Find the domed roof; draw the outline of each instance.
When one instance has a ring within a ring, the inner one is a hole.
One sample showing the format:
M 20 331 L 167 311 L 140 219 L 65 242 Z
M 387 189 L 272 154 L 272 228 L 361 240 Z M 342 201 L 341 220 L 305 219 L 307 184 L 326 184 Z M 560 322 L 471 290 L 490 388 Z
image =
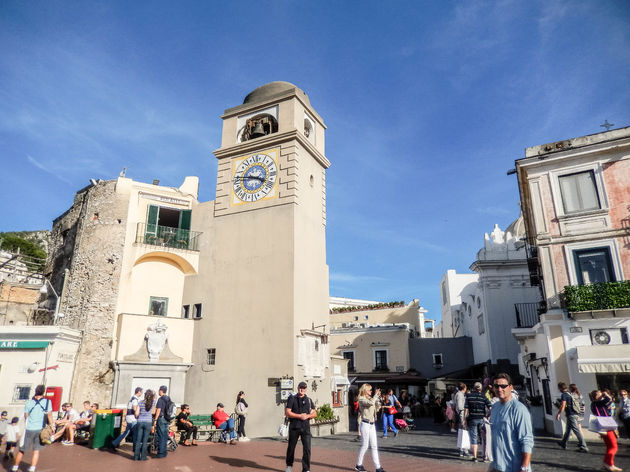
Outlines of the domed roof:
M 295 85 L 285 81 L 274 81 L 261 86 L 254 90 L 245 97 L 243 104 L 251 104 L 264 101 L 282 93 L 290 91 L 294 91 L 305 99 L 306 103 L 310 105 L 310 102 L 307 95 Z
M 505 233 L 510 232 L 512 236 L 518 239 L 526 237 L 525 230 L 524 219 L 521 213 L 518 218 L 514 221 L 506 228 Z

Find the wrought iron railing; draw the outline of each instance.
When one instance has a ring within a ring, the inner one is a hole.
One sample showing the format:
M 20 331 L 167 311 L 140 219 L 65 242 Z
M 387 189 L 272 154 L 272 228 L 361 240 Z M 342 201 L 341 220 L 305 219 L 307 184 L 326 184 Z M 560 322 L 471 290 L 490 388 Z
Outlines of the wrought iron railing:
M 518 303 L 514 305 L 515 309 L 517 325 L 518 328 L 527 328 L 532 327 L 540 321 L 540 314 L 544 309 L 544 304 L 541 302 L 536 302 L 534 303 Z
M 161 226 L 153 224 L 138 223 L 137 228 L 136 243 L 196 251 L 198 250 L 198 242 L 201 232 L 192 231 L 183 229 Z

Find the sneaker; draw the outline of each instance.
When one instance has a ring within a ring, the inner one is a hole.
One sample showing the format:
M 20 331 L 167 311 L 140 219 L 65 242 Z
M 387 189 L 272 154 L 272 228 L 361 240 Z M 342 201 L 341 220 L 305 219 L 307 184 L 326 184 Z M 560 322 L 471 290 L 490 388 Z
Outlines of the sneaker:
M 30 466 L 28 470 L 28 472 L 35 472 L 36 468 L 35 466 Z
M 362 472 L 367 472 L 365 468 L 361 465 L 358 465 L 358 463 L 355 467 L 355 471 Z
M 471 461 L 476 463 L 477 462 L 480 460 L 476 457 L 472 457 L 471 460 Z
M 19 467 L 18 465 L 14 465 L 13 467 L 12 465 L 11 472 L 17 472 L 19 471 Z
M 380 467 L 374 472 L 385 472 L 385 470 L 381 467 Z
M 68 446 L 73 446 L 74 444 L 74 442 L 69 440 L 65 440 L 61 442 L 63 444 L 61 445 Z
M 578 448 L 577 451 L 579 453 L 588 453 L 589 451 L 588 449 L 584 448 Z

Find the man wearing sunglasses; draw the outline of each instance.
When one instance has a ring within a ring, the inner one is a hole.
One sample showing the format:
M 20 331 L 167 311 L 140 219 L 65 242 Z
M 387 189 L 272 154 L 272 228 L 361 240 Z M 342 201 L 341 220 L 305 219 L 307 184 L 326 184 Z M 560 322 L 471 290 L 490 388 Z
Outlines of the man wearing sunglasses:
M 495 376 L 493 380 L 493 389 L 499 401 L 493 406 L 490 417 L 492 441 L 493 460 L 490 466 L 490 471 L 499 472 L 529 472 L 531 456 L 534 440 L 530 413 L 525 406 L 512 396 L 513 386 L 510 376 L 504 372 Z

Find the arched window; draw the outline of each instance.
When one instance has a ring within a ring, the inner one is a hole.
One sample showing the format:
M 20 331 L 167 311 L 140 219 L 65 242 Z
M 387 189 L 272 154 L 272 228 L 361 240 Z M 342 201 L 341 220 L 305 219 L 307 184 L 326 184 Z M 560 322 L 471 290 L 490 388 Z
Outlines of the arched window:
M 277 132 L 278 130 L 278 124 L 276 119 L 270 114 L 260 114 L 249 118 L 239 132 L 238 141 L 243 142 Z

